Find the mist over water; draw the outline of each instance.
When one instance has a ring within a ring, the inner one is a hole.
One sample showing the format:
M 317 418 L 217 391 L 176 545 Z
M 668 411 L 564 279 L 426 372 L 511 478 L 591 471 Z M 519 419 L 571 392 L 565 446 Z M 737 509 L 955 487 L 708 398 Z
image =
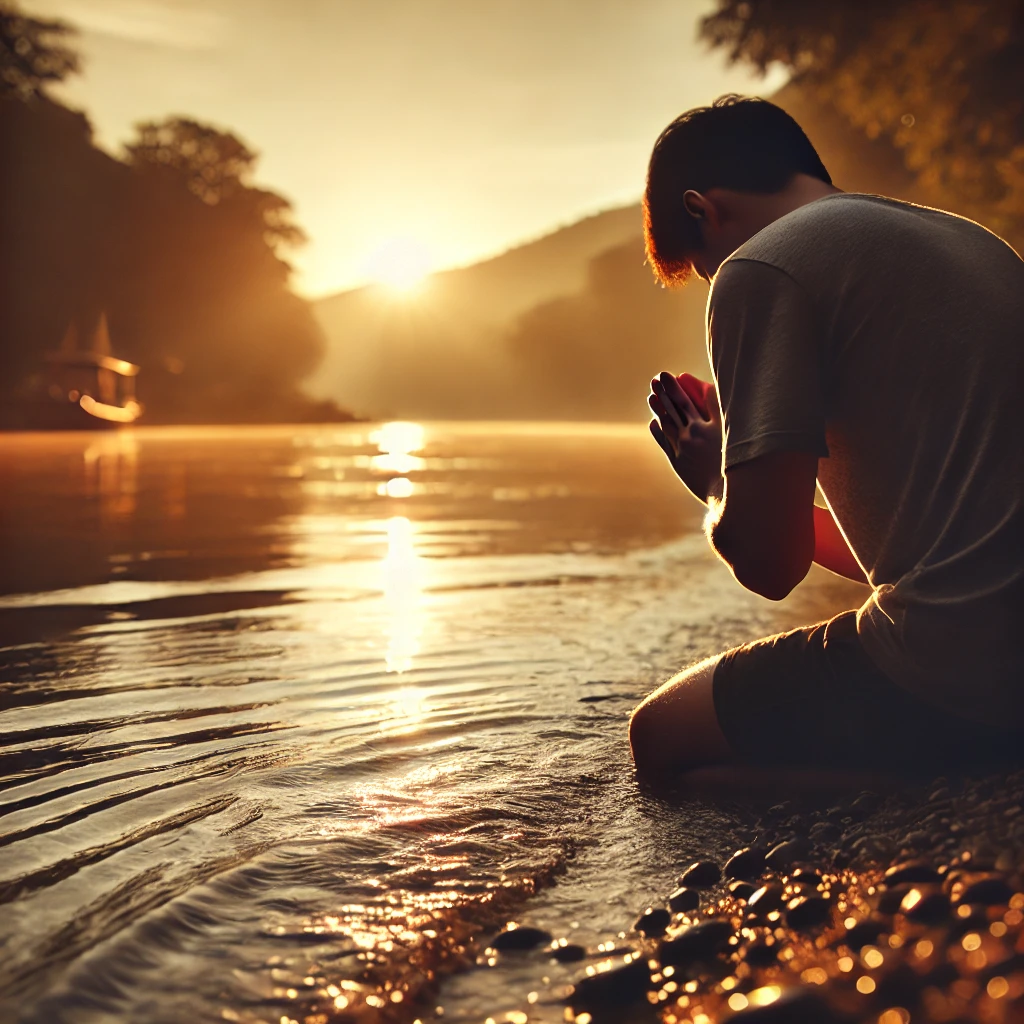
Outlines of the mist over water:
M 443 1004 L 446 1020 L 480 1020 L 493 1008 L 522 1008 L 518 984 L 535 985 L 530 965 L 473 966 L 480 946 L 506 919 L 533 919 L 594 945 L 624 928 L 688 858 L 728 846 L 744 827 L 743 814 L 702 800 L 668 804 L 636 787 L 624 732 L 632 704 L 678 666 L 738 642 L 849 606 L 851 589 L 816 576 L 800 595 L 778 606 L 744 594 L 705 550 L 698 507 L 673 477 L 642 428 L 472 424 L 142 430 L 118 435 L 0 436 L 0 472 L 5 494 L 0 611 L 0 1016 L 22 1021 L 253 1021 L 426 1018 Z M 579 972 L 557 967 L 531 1014 L 560 1021 L 557 986 Z

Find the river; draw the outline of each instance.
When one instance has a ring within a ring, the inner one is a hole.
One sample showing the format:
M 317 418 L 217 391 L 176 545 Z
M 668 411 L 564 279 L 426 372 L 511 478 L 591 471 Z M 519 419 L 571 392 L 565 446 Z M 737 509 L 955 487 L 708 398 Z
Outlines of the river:
M 390 423 L 308 427 L 150 428 L 100 435 L 0 435 L 3 540 L 0 568 L 0 1019 L 33 1022 L 428 1020 L 563 1020 L 560 994 L 580 968 L 478 960 L 479 943 L 507 919 L 534 921 L 591 946 L 614 939 L 692 856 L 724 850 L 743 837 L 743 814 L 706 796 L 667 800 L 636 785 L 624 734 L 630 707 L 679 666 L 727 646 L 850 606 L 854 589 L 817 570 L 789 600 L 775 605 L 743 592 L 706 550 L 699 507 L 684 491 L 641 426 Z

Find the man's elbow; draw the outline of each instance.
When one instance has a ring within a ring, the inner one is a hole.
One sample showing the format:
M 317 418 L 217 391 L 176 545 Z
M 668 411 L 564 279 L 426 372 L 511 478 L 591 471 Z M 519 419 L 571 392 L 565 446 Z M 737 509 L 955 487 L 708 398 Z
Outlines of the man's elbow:
M 730 543 L 728 534 L 720 535 L 717 530 L 711 539 L 717 551 L 730 567 L 735 578 L 745 588 L 771 601 L 782 601 L 804 579 L 810 567 L 814 549 L 808 545 L 762 544 L 753 547 L 740 543 Z
M 732 565 L 733 573 L 738 582 L 745 588 L 771 601 L 780 601 L 787 597 L 805 577 L 810 563 L 799 571 L 790 566 L 766 566 L 762 564 L 751 566 Z

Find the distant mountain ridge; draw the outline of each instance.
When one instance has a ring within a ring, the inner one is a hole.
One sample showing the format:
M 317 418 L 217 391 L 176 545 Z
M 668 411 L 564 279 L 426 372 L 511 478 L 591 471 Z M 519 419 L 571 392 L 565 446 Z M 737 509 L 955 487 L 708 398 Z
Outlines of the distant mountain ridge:
M 593 255 L 636 236 L 640 228 L 640 208 L 636 204 L 597 213 L 468 266 L 438 272 L 430 275 L 430 290 L 436 300 L 443 296 L 443 301 L 458 300 L 481 309 L 481 316 L 503 320 L 548 298 L 575 290 L 584 284 L 586 263 Z M 336 310 L 343 309 L 361 292 L 379 290 L 371 285 L 343 291 L 316 301 L 322 316 L 329 317 Z
M 647 418 L 645 400 L 650 377 L 663 369 L 709 374 L 703 333 L 707 288 L 699 281 L 673 292 L 658 288 L 644 262 L 640 205 L 636 204 L 599 213 L 474 265 L 431 275 L 422 293 L 404 300 L 378 286 L 359 288 L 320 300 L 313 310 L 328 342 L 327 357 L 307 387 L 313 392 L 370 417 L 445 418 L 640 420 Z M 822 107 L 791 85 L 772 98 L 803 124 L 839 187 L 912 199 L 911 179 L 897 152 L 884 142 L 871 142 L 856 134 L 838 115 Z

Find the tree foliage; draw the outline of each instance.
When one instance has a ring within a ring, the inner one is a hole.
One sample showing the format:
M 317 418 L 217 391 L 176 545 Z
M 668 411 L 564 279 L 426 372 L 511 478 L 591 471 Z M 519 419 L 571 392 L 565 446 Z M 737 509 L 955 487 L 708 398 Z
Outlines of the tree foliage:
M 141 168 L 163 168 L 177 177 L 197 197 L 212 206 L 237 194 L 248 186 L 257 157 L 237 136 L 187 118 L 175 117 L 159 122 L 147 122 L 136 125 L 137 141 L 128 144 L 126 148 L 131 165 Z
M 125 147 L 130 164 L 142 173 L 183 185 L 191 194 L 210 206 L 222 205 L 259 224 L 267 243 L 273 246 L 295 247 L 303 243 L 307 237 L 292 219 L 292 206 L 287 200 L 273 192 L 256 188 L 251 183 L 258 155 L 235 135 L 185 117 L 174 117 L 158 122 L 145 122 L 136 126 L 137 138 Z
M 812 90 L 870 138 L 887 138 L 901 150 L 926 199 L 978 218 L 1018 242 L 1024 241 L 1024 2 L 1020 0 L 828 0 L 719 0 L 717 10 L 702 20 L 701 34 L 714 45 L 725 49 L 731 60 L 748 62 L 763 71 L 776 61 L 787 66 L 804 88 Z
M 141 365 L 140 394 L 149 422 L 278 421 L 344 417 L 333 404 L 312 402 L 300 386 L 322 358 L 324 341 L 309 304 L 291 291 L 289 267 L 276 250 L 303 240 L 286 199 L 250 184 L 257 155 L 236 137 L 183 117 L 143 126 L 125 161 L 115 160 L 93 145 L 89 120 L 48 98 L 44 86 L 78 68 L 78 57 L 62 42 L 69 31 L 59 24 L 25 18 L 0 0 L 0 296 L 0 407 L 30 392 L 45 376 L 45 354 L 55 348 L 72 320 L 85 332 L 106 312 L 115 353 Z
M 59 81 L 81 69 L 77 53 L 66 44 L 67 37 L 73 34 L 73 29 L 59 21 L 42 20 L 26 16 L 13 7 L 3 6 L 0 10 L 0 98 L 13 96 L 22 99 L 30 99 L 41 94 L 46 84 Z

